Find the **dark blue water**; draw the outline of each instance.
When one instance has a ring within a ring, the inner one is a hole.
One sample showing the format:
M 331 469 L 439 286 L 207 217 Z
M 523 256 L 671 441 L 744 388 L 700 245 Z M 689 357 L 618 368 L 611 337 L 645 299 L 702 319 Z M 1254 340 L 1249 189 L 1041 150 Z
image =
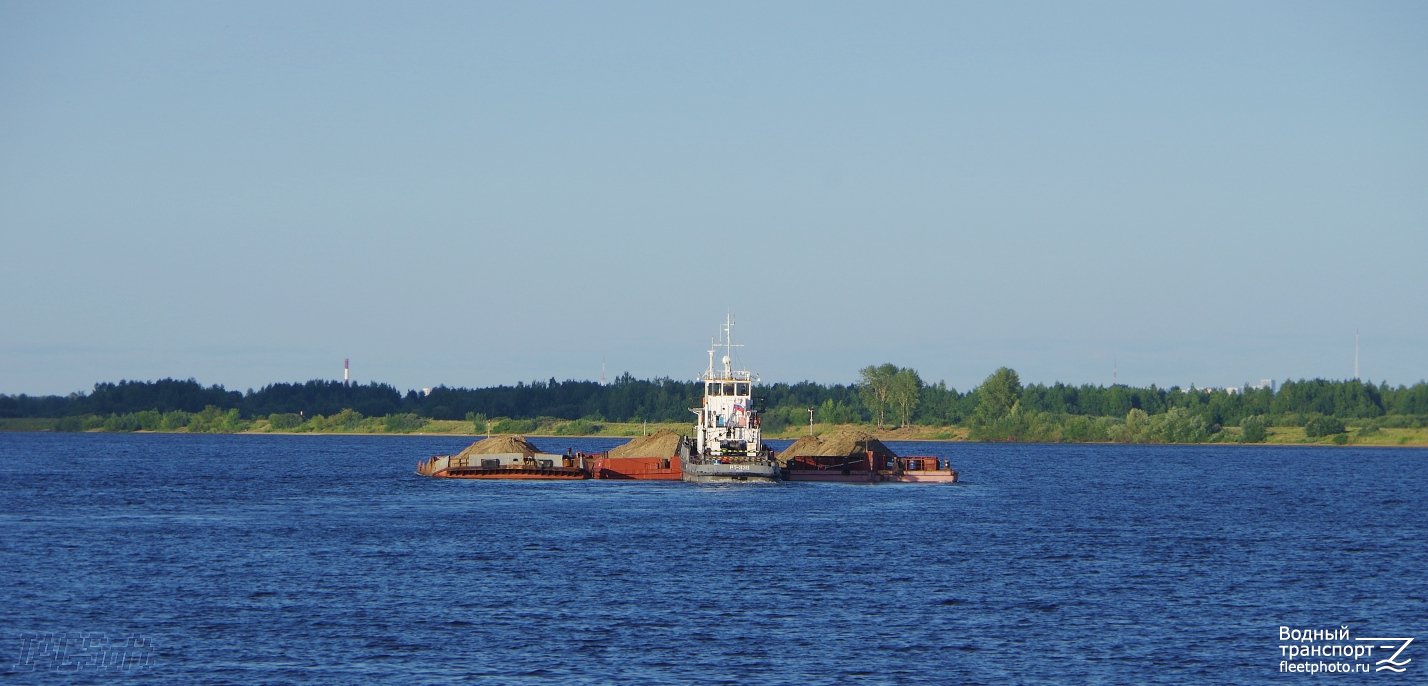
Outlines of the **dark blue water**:
M 0 629 L 6 633 L 0 673 L 22 682 L 323 683 L 1069 683 L 1260 683 L 1313 678 L 1279 673 L 1278 627 L 1349 628 L 1355 636 L 1416 636 L 1407 673 L 1321 677 L 1419 682 L 1428 665 L 1428 450 L 1338 448 L 893 444 L 899 453 L 950 457 L 965 485 L 688 485 L 676 483 L 433 481 L 412 474 L 419 458 L 460 449 L 470 439 L 417 437 L 0 434 Z M 125 671 L 91 656 L 128 640 L 144 647 L 148 667 Z M 546 450 L 605 448 L 618 440 L 536 439 Z M 34 652 L 43 641 L 68 645 L 69 663 Z

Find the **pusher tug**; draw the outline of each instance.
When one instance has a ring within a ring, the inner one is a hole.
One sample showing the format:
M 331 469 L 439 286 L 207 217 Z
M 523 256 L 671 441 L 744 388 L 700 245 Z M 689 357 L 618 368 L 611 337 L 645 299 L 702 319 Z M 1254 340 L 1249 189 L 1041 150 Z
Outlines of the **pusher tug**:
M 702 408 L 690 408 L 697 415 L 694 438 L 681 440 L 678 456 L 684 482 L 779 481 L 780 470 L 773 451 L 762 444 L 760 424 L 760 411 L 753 406 L 752 387 L 759 379 L 748 371 L 733 369 L 732 348 L 743 347 L 732 342 L 734 319 L 730 313 L 723 328 L 723 341 L 711 343 L 708 369 L 700 377 L 704 384 Z M 721 372 L 715 370 L 714 355 L 721 345 L 724 349 Z

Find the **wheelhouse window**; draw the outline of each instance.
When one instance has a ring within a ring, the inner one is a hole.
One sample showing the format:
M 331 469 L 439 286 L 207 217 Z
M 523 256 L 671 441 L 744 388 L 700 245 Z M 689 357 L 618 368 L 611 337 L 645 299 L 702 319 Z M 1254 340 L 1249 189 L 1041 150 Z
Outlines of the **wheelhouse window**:
M 735 395 L 734 390 L 734 383 L 723 383 L 723 395 L 730 396 Z
M 743 382 L 735 383 L 735 395 L 740 396 L 747 396 L 749 393 L 749 383 Z
M 707 385 L 706 394 L 710 396 L 716 396 L 720 395 L 721 385 L 720 383 L 708 383 Z

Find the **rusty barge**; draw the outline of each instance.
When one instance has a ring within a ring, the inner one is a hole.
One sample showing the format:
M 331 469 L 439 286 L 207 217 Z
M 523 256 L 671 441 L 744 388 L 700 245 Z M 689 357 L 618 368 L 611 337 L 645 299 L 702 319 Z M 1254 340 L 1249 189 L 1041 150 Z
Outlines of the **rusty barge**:
M 648 457 L 610 457 L 608 453 L 595 454 L 575 453 L 564 455 L 539 453 L 533 454 L 507 453 L 482 455 L 478 458 L 445 455 L 432 457 L 419 463 L 416 471 L 417 475 L 440 478 L 483 479 L 567 480 L 595 479 L 612 480 L 681 480 L 681 473 L 677 459 Z
M 929 456 L 897 457 L 885 459 L 880 465 L 870 450 L 863 457 L 839 456 L 791 456 L 782 470 L 782 475 L 785 481 L 861 483 L 895 482 L 900 483 L 957 483 L 958 472 L 938 458 Z
M 522 436 L 495 436 L 476 443 L 456 455 L 440 455 L 421 461 L 417 468 L 417 475 L 439 478 L 490 479 L 571 480 L 589 479 L 606 480 L 681 480 L 682 474 L 676 453 L 678 445 L 686 439 L 671 431 L 662 431 L 649 436 L 639 437 L 624 445 L 603 453 L 588 453 L 568 451 L 564 454 L 543 453 Z
M 417 470 L 418 475 L 441 478 L 490 479 L 528 479 L 565 480 L 589 478 L 589 474 L 582 464 L 568 456 L 539 453 L 528 454 L 518 453 L 497 453 L 474 456 L 435 456 L 419 463 Z
M 933 456 L 899 456 L 870 433 L 851 428 L 846 428 L 826 436 L 803 436 L 778 455 L 783 479 L 789 481 L 868 483 L 957 483 L 958 475 L 948 462 Z

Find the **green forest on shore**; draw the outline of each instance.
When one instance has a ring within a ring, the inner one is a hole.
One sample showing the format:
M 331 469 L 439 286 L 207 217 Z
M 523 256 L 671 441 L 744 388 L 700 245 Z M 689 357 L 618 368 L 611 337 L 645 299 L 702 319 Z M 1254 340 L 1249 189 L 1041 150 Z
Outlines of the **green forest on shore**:
M 925 384 L 915 370 L 888 364 L 861 369 L 858 381 L 849 384 L 779 383 L 756 385 L 755 397 L 768 436 L 795 435 L 811 426 L 859 425 L 890 437 L 1039 442 L 1114 442 L 1161 443 L 1243 442 L 1420 443 L 1428 423 L 1428 385 L 1394 386 L 1357 380 L 1298 380 L 1264 388 L 1214 389 L 1047 384 L 1023 385 L 1015 371 L 1001 367 L 975 388 L 961 392 L 942 383 Z M 189 380 L 129 381 L 96 384 L 92 392 L 57 396 L 0 395 L 0 429 L 40 431 L 164 431 L 202 433 L 264 432 L 329 433 L 513 433 L 567 435 L 631 435 L 647 425 L 690 424 L 689 408 L 698 406 L 702 383 L 661 378 L 642 381 L 624 373 L 612 383 L 549 380 L 478 389 L 438 387 L 428 393 L 401 391 L 387 384 L 346 385 L 332 380 L 274 384 L 244 393 Z

